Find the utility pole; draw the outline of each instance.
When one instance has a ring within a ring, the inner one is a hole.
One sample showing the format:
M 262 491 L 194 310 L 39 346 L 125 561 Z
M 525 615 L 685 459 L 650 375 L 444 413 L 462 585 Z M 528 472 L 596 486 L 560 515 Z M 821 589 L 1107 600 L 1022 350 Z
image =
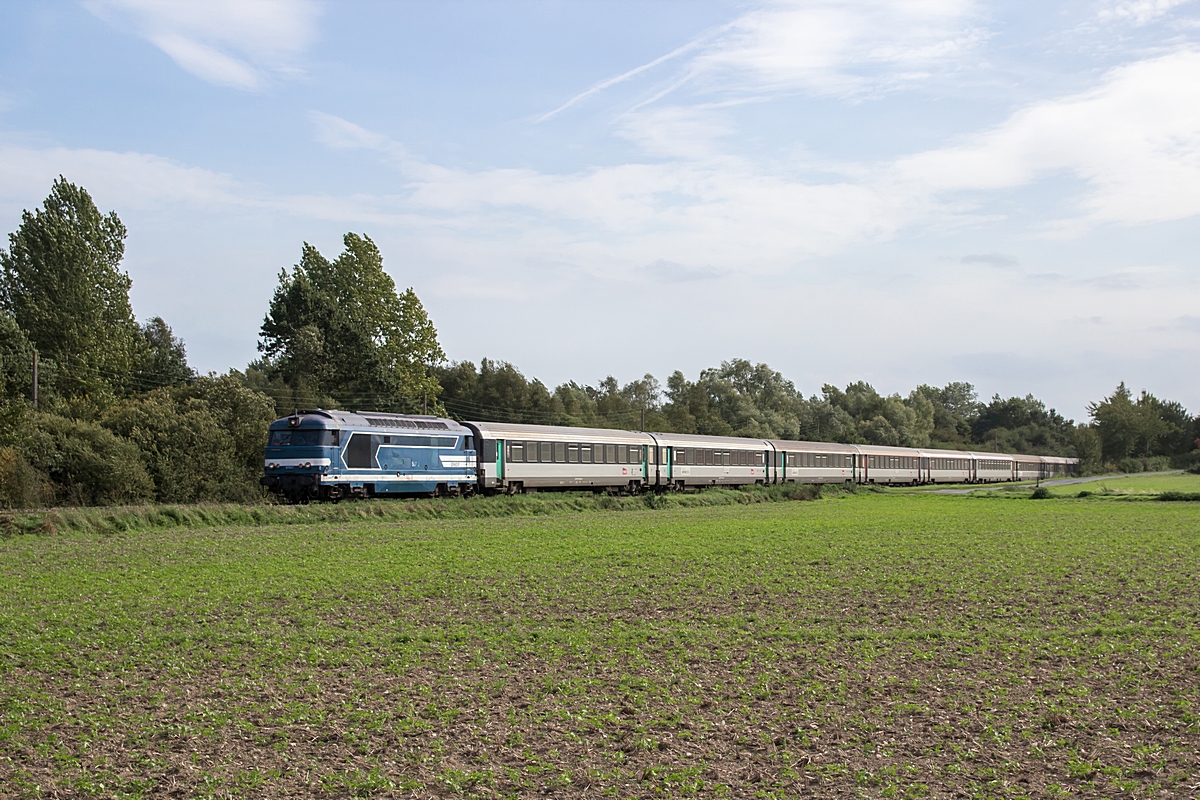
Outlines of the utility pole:
M 427 392 L 423 392 L 423 415 L 427 415 Z
M 645 428 L 645 410 L 644 406 L 641 410 L 641 431 L 644 432 Z
M 33 352 L 32 367 L 32 403 L 35 410 L 38 406 L 38 372 L 39 360 L 36 348 Z

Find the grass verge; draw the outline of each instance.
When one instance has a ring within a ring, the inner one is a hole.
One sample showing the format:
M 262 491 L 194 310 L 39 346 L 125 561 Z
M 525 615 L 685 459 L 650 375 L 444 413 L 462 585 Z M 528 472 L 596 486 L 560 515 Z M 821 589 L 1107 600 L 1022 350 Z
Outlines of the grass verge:
M 572 492 L 549 492 L 526 495 L 465 498 L 349 501 L 336 504 L 286 505 L 207 504 L 55 509 L 0 512 L 0 536 L 27 534 L 85 533 L 111 534 L 143 530 L 160 530 L 203 527 L 334 524 L 369 521 L 434 520 L 545 516 L 597 511 L 661 510 L 809 500 L 856 491 L 838 486 L 788 485 L 780 486 L 755 486 L 736 489 L 712 488 L 697 492 L 625 496 Z

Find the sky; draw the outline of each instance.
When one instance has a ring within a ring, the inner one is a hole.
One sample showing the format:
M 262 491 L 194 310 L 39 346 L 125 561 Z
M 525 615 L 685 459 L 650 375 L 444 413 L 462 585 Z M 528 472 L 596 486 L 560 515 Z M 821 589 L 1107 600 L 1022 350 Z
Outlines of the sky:
M 38 207 L 58 174 L 89 189 L 102 211 L 115 210 L 129 229 L 125 263 L 139 320 L 161 315 L 186 342 L 190 361 L 201 372 L 242 368 L 257 356 L 258 331 L 280 273 L 298 262 L 304 241 L 334 258 L 349 230 L 372 237 L 398 286 L 416 289 L 451 360 L 503 359 L 548 384 L 698 373 L 733 357 L 770 364 L 806 394 L 864 379 L 886 394 L 965 379 L 986 397 L 1032 394 L 1077 421 L 1119 382 L 1200 408 L 1200 0 L 980 3 L 963 0 L 756 2 L 319 2 L 315 0 L 39 0 L 9 0 L 0 7 L 0 234 L 16 230 L 22 209 Z

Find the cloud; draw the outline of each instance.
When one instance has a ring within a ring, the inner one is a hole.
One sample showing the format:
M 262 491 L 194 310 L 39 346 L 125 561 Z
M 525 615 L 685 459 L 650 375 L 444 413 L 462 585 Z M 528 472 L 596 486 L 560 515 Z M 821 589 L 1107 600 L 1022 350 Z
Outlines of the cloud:
M 717 279 L 727 274 L 709 265 L 695 267 L 677 263 L 663 259 L 659 259 L 643 267 L 643 271 L 649 276 L 662 283 L 683 283 Z
M 313 0 L 208 0 L 200 4 L 181 0 L 90 0 L 85 4 L 101 18 L 131 25 L 137 33 L 157 46 L 185 70 L 211 83 L 249 91 L 263 90 L 272 76 L 296 71 L 289 63 L 315 39 L 318 8 Z
M 538 118 L 536 122 L 543 122 L 553 117 L 584 99 L 614 85 L 624 82 L 652 68 L 676 58 L 681 55 L 698 47 L 703 40 L 696 39 L 672 51 L 649 62 L 618 75 L 601 81 L 588 89 L 574 96 L 558 107 Z
M 706 107 L 668 106 L 624 115 L 617 128 L 617 134 L 640 145 L 643 151 L 651 155 L 697 159 L 719 155 L 718 140 L 735 132 L 732 124 L 721 116 L 718 110 Z
M 757 89 L 799 89 L 819 95 L 851 95 L 878 90 L 927 76 L 930 68 L 966 53 L 987 36 L 974 22 L 979 13 L 970 0 L 924 0 L 910 4 L 885 0 L 816 1 L 812 2 L 777 3 L 747 14 L 730 24 L 727 31 L 695 58 L 690 67 L 698 78 L 718 84 Z
M 317 141 L 333 149 L 340 150 L 348 150 L 363 149 L 377 152 L 399 163 L 407 163 L 415 161 L 403 145 L 378 132 L 371 131 L 345 119 L 312 109 L 308 114 L 310 120 L 313 124 Z
M 960 259 L 962 264 L 979 264 L 999 268 L 1008 268 L 1015 267 L 1019 262 L 1015 257 L 1001 254 L 969 254 Z
M 143 209 L 160 207 L 163 203 L 183 203 L 195 206 L 249 206 L 258 204 L 239 183 L 229 176 L 198 168 L 188 167 L 155 155 L 57 147 L 35 148 L 0 144 L 0 200 L 26 202 L 29 197 L 42 198 L 48 193 L 53 182 L 60 174 L 73 182 L 87 187 L 102 205 Z
M 668 84 L 638 106 L 644 106 L 687 84 L 703 91 L 750 93 L 796 91 L 818 96 L 851 96 L 884 91 L 930 77 L 930 70 L 969 52 L 987 38 L 987 32 L 975 23 L 979 15 L 974 0 L 923 0 L 907 3 L 890 0 L 787 0 L 756 9 L 713 31 L 708 31 L 664 55 L 594 85 L 536 120 L 541 123 L 589 97 L 668 62 L 683 62 Z
M 1099 13 L 1099 19 L 1104 22 L 1132 22 L 1136 25 L 1144 25 L 1154 21 L 1168 14 L 1174 9 L 1192 0 L 1126 0 L 1103 9 Z
M 1095 89 L 1069 97 L 1037 103 L 1017 112 L 997 127 L 966 138 L 962 143 L 900 159 L 894 170 L 900 181 L 924 187 L 935 196 L 967 192 L 983 193 L 1022 187 L 1046 178 L 1063 176 L 1081 180 L 1086 187 L 1079 201 L 1080 216 L 1062 221 L 1059 227 L 1070 234 L 1097 223 L 1142 224 L 1187 218 L 1200 213 L 1200 51 L 1187 48 L 1113 69 Z

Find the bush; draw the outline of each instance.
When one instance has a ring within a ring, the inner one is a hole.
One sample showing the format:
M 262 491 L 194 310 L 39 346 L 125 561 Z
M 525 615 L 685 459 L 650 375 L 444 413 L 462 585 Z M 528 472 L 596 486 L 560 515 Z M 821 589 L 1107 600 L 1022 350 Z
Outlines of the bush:
M 1177 469 L 1183 469 L 1195 474 L 1200 474 L 1200 450 L 1194 450 L 1188 453 L 1172 457 L 1171 462 L 1171 467 Z
M 54 487 L 47 477 L 28 463 L 21 453 L 11 447 L 1 447 L 0 452 L 0 508 L 28 508 L 44 506 L 52 502 L 55 495 Z
M 1120 472 L 1127 473 L 1152 472 L 1166 471 L 1171 469 L 1171 458 L 1166 456 L 1151 456 L 1153 457 L 1126 458 L 1119 461 L 1116 466 Z
M 1031 499 L 1038 500 L 1051 498 L 1052 494 L 1048 488 L 1043 486 L 1037 486 L 1031 494 Z
M 1172 501 L 1195 502 L 1200 502 L 1200 493 L 1190 493 L 1171 491 L 1161 493 L 1157 499 L 1160 501 L 1172 502 Z
M 141 461 L 138 449 L 134 444 L 93 423 L 70 419 L 47 413 L 29 413 L 18 449 L 27 465 L 48 479 L 51 485 L 42 503 L 78 505 L 100 505 L 144 502 L 153 498 L 153 485 Z M 14 473 L 20 476 L 22 468 L 18 461 Z
M 117 405 L 104 416 L 104 426 L 135 443 L 154 486 L 154 495 L 159 502 L 184 503 L 206 501 L 231 501 L 257 499 L 263 494 L 257 482 L 262 470 L 262 455 L 270 422 L 274 419 L 274 405 L 268 397 L 245 387 L 231 376 L 201 378 L 191 384 L 160 389 Z

